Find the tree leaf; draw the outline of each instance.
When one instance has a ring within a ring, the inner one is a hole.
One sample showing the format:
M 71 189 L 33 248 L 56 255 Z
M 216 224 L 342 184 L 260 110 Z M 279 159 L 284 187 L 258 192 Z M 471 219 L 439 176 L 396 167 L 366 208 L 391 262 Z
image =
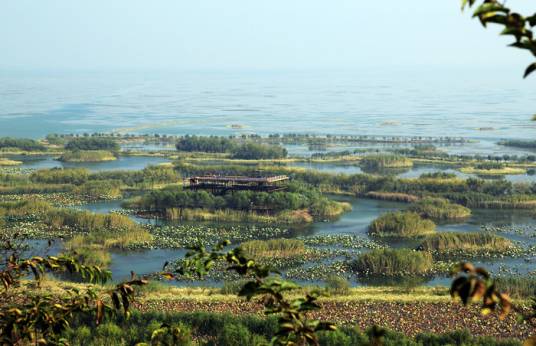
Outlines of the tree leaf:
M 536 62 L 531 64 L 526 68 L 524 75 L 524 79 L 525 78 L 530 75 L 530 74 L 536 70 Z

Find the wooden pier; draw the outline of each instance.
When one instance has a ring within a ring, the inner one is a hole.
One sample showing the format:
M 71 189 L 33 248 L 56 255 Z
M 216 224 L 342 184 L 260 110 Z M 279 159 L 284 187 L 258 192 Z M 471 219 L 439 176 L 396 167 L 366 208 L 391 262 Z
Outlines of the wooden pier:
M 283 175 L 264 177 L 228 176 L 210 175 L 205 176 L 196 176 L 185 179 L 183 183 L 185 187 L 195 190 L 209 190 L 214 193 L 218 192 L 223 193 L 232 190 L 247 190 L 271 192 L 285 190 L 286 188 L 286 183 L 289 179 L 287 175 Z

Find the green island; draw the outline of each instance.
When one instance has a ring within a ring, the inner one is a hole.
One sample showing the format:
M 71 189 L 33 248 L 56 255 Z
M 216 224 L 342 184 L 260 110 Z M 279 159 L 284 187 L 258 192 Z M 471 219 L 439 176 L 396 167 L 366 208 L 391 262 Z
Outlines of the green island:
M 115 155 L 110 151 L 98 150 L 76 150 L 74 151 L 69 151 L 64 153 L 58 160 L 65 162 L 91 162 L 112 161 L 117 159 Z
M 524 174 L 527 172 L 526 169 L 517 167 L 508 167 L 503 164 L 499 163 L 482 163 L 471 167 L 464 167 L 459 170 L 463 173 L 482 175 L 493 175 Z
M 436 225 L 433 221 L 421 218 L 419 214 L 412 212 L 391 212 L 383 215 L 372 221 L 368 230 L 369 234 L 376 237 L 416 237 L 434 233 Z
M 448 200 L 442 198 L 426 197 L 412 204 L 409 209 L 422 216 L 422 217 L 437 220 L 444 220 L 461 219 L 469 217 L 472 211 L 468 208 L 458 204 L 449 202 Z

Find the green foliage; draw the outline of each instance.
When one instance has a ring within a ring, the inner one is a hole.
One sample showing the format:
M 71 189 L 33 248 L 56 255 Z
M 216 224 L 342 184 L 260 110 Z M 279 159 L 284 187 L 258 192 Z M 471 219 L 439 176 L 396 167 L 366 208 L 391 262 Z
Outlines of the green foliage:
M 244 257 L 242 248 L 236 248 L 226 253 L 220 251 L 230 243 L 226 241 L 219 244 L 209 252 L 203 247 L 196 247 L 186 254 L 186 259 L 183 266 L 175 273 L 162 273 L 164 277 L 171 279 L 179 275 L 190 275 L 205 276 L 214 265 L 216 261 L 223 260 L 228 264 L 228 269 L 233 271 L 242 276 L 254 278 L 244 285 L 239 294 L 249 300 L 255 297 L 263 297 L 265 315 L 278 315 L 279 328 L 272 340 L 275 345 L 288 345 L 305 344 L 318 345 L 318 339 L 317 332 L 325 330 L 336 330 L 334 324 L 307 319 L 307 312 L 321 309 L 317 302 L 319 292 L 311 292 L 302 297 L 290 300 L 284 296 L 289 292 L 300 287 L 289 281 L 272 276 L 278 273 L 269 267 L 258 264 L 253 260 Z
M 70 184 L 79 185 L 85 183 L 89 178 L 89 171 L 84 168 L 68 169 L 56 168 L 51 169 L 46 169 L 38 170 L 30 174 L 30 180 L 33 182 L 49 184 Z
M 82 264 L 87 265 L 97 266 L 101 268 L 107 268 L 111 262 L 111 256 L 106 249 L 96 244 L 91 244 L 91 242 L 86 236 L 78 235 L 66 242 L 64 246 L 68 254 Z
M 215 345 L 232 345 L 257 346 L 254 342 L 255 341 L 252 335 L 248 329 L 244 325 L 231 323 L 225 323 L 223 328 L 220 332 L 216 341 Z
M 114 306 L 109 306 L 98 295 L 94 289 L 90 288 L 85 292 L 74 289 L 66 291 L 64 296 L 55 297 L 47 295 L 43 296 L 22 296 L 10 304 L 0 304 L 0 343 L 5 344 L 62 344 L 61 333 L 68 328 L 70 321 L 76 314 L 94 313 L 96 325 L 100 325 L 105 317 L 114 311 L 122 309 L 127 315 L 134 291 L 133 286 L 146 284 L 144 280 L 132 280 L 125 283 L 121 283 L 107 293 L 111 299 Z M 111 279 L 111 272 L 102 270 L 98 267 L 82 265 L 74 259 L 66 256 L 33 257 L 28 259 L 20 259 L 14 254 L 7 259 L 0 271 L 0 279 L 4 288 L 2 296 L 9 299 L 9 292 L 13 286 L 19 286 L 21 279 L 32 274 L 38 285 L 45 273 L 61 273 L 66 272 L 79 275 L 83 279 L 89 282 L 99 282 L 104 283 Z
M 373 155 L 365 156 L 361 161 L 361 165 L 366 168 L 373 169 L 391 168 L 395 168 L 412 167 L 413 165 L 412 161 L 406 157 L 395 155 L 391 155 L 383 154 L 381 155 Z
M 56 145 L 64 145 L 65 143 L 65 139 L 57 134 L 48 134 L 46 137 L 46 139 L 49 144 Z
M 234 148 L 236 144 L 235 140 L 229 138 L 216 136 L 202 137 L 204 136 L 191 136 L 187 135 L 187 136 L 182 137 L 177 141 L 176 146 L 177 150 L 191 152 L 225 153 L 230 151 Z
M 259 240 L 254 240 L 245 242 L 240 245 L 246 256 L 254 258 L 270 257 L 289 257 L 299 255 L 305 253 L 305 246 L 303 240 L 293 239 L 289 239 L 279 238 L 281 239 Z
M 435 224 L 430 220 L 421 218 L 419 214 L 412 212 L 390 212 L 382 215 L 373 221 L 370 225 L 368 231 L 370 235 L 380 237 L 415 237 L 430 234 L 435 232 Z
M 354 271 L 363 276 L 383 276 L 394 277 L 411 276 L 426 275 L 432 270 L 433 262 L 431 254 L 427 252 L 422 252 L 405 249 L 377 249 L 367 253 L 362 254 L 355 260 L 351 263 L 351 267 Z
M 158 328 L 153 330 L 151 334 L 151 345 L 158 346 L 162 345 L 183 346 L 188 346 L 192 345 L 192 340 L 191 329 L 187 326 L 183 324 L 172 326 L 167 324 L 163 324 Z
M 489 170 L 502 169 L 506 166 L 504 164 L 496 162 L 482 162 L 484 163 L 479 163 L 475 165 L 475 168 L 479 170 Z
M 532 140 L 527 140 L 511 139 L 509 140 L 504 140 L 497 143 L 500 145 L 509 146 L 523 148 L 532 149 L 536 148 L 536 141 Z M 536 114 L 535 117 L 533 120 L 536 120 Z
M 287 157 L 287 151 L 283 146 L 258 143 L 248 140 L 243 142 L 235 138 L 230 138 L 214 136 L 205 137 L 199 136 L 185 136 L 180 138 L 176 144 L 176 148 L 181 151 L 196 152 L 194 151 L 213 153 L 230 153 L 232 158 L 237 159 L 253 160 L 258 159 L 278 159 Z
M 75 138 L 71 140 L 65 145 L 65 149 L 71 151 L 101 150 L 106 151 L 118 151 L 120 148 L 116 141 L 110 138 L 88 137 L 82 137 L 80 138 Z
M 346 278 L 336 275 L 330 275 L 325 281 L 325 287 L 329 294 L 336 295 L 345 295 L 349 293 L 350 287 L 350 283 Z
M 452 173 L 442 172 L 434 172 L 430 173 L 424 173 L 420 175 L 420 178 L 423 179 L 455 179 L 457 178 L 456 174 Z
M 484 337 L 473 337 L 468 330 L 464 330 L 462 331 L 454 331 L 447 334 L 432 334 L 430 333 L 420 334 L 416 336 L 415 341 L 420 345 L 436 346 L 445 345 L 489 346 L 519 346 L 520 342 L 513 340 L 498 340 L 494 338 Z
M 30 139 L 21 138 L 1 137 L 0 140 L 0 149 L 14 148 L 26 151 L 43 151 L 47 148 L 40 143 L 34 140 Z
M 171 167 L 163 166 L 149 166 L 140 171 L 103 171 L 91 174 L 90 179 L 99 181 L 108 180 L 120 181 L 127 186 L 152 187 L 156 184 L 177 183 L 180 179 L 180 174 Z
M 419 247 L 420 250 L 442 253 L 447 253 L 451 251 L 457 251 L 468 254 L 472 252 L 475 252 L 479 254 L 490 253 L 503 253 L 514 248 L 515 248 L 514 244 L 508 239 L 493 234 L 485 233 L 468 233 L 442 232 L 427 237 Z
M 86 240 L 90 243 L 98 244 L 106 248 L 132 248 L 151 241 L 152 237 L 147 230 L 132 220 L 127 216 L 113 213 L 109 214 L 97 214 L 85 211 L 81 211 L 64 209 L 54 209 L 43 215 L 43 222 L 53 228 L 62 228 L 66 227 L 76 232 L 86 233 Z
M 199 208 L 209 210 L 223 210 L 227 209 L 243 211 L 248 211 L 264 213 L 268 212 L 273 214 L 278 212 L 308 209 L 313 217 L 319 219 L 332 218 L 352 208 L 348 204 L 331 201 L 314 189 L 301 189 L 297 190 L 272 192 L 242 191 L 231 191 L 221 195 L 216 195 L 206 191 L 202 191 L 174 189 L 167 189 L 151 191 L 138 200 L 134 200 L 127 204 L 128 207 L 159 213 L 164 216 L 173 216 L 182 218 L 183 209 Z M 281 217 L 291 217 L 292 215 L 285 214 Z M 173 211 L 174 207 L 180 210 Z
M 471 210 L 463 206 L 449 202 L 447 199 L 428 197 L 420 200 L 413 204 L 410 208 L 410 210 L 419 214 L 423 217 L 438 220 L 444 220 L 465 218 L 471 216 Z
M 482 3 L 473 11 L 473 17 L 478 17 L 482 25 L 485 27 L 490 23 L 499 25 L 504 27 L 500 35 L 514 36 L 515 41 L 509 46 L 521 49 L 528 50 L 532 55 L 536 57 L 536 41 L 533 35 L 532 27 L 536 26 L 536 14 L 529 16 L 524 16 L 511 10 L 502 3 L 496 0 L 487 0 L 482 2 L 475 0 L 462 0 L 462 9 L 469 5 L 470 8 L 477 3 Z M 526 77 L 536 70 L 536 61 L 526 68 L 524 75 Z
M 284 147 L 276 145 L 272 145 L 262 144 L 251 142 L 247 142 L 233 148 L 231 152 L 231 157 L 235 159 L 255 160 L 276 159 L 281 159 L 286 157 L 288 153 Z
M 505 292 L 510 296 L 514 298 L 526 299 L 532 297 L 536 297 L 536 277 L 532 276 L 500 276 L 495 278 L 495 283 L 499 291 Z
M 122 195 L 119 181 L 105 180 L 103 181 L 93 180 L 84 183 L 78 186 L 73 189 L 73 193 L 77 194 L 85 198 L 90 199 L 113 199 L 120 198 Z
M 60 157 L 60 161 L 69 162 L 91 162 L 110 161 L 117 160 L 113 153 L 109 151 L 97 150 L 88 150 L 84 151 L 80 150 L 70 151 L 66 152 Z

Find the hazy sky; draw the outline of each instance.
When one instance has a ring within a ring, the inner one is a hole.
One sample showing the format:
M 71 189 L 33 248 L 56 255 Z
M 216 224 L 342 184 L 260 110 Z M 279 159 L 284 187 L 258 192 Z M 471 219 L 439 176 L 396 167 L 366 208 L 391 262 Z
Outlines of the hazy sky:
M 498 29 L 486 30 L 467 13 L 461 13 L 458 0 L 365 1 L 361 0 L 147 0 L 98 0 L 84 1 L 62 0 L 1 0 L 0 5 L 0 68 L 91 69 L 129 69 L 136 68 L 159 69 L 252 69 L 345 68 L 436 66 L 484 66 L 511 69 L 520 75 L 525 65 L 531 61 L 528 53 L 505 47 L 509 39 L 497 36 Z M 527 0 L 512 0 L 509 5 L 527 7 L 533 1 Z

